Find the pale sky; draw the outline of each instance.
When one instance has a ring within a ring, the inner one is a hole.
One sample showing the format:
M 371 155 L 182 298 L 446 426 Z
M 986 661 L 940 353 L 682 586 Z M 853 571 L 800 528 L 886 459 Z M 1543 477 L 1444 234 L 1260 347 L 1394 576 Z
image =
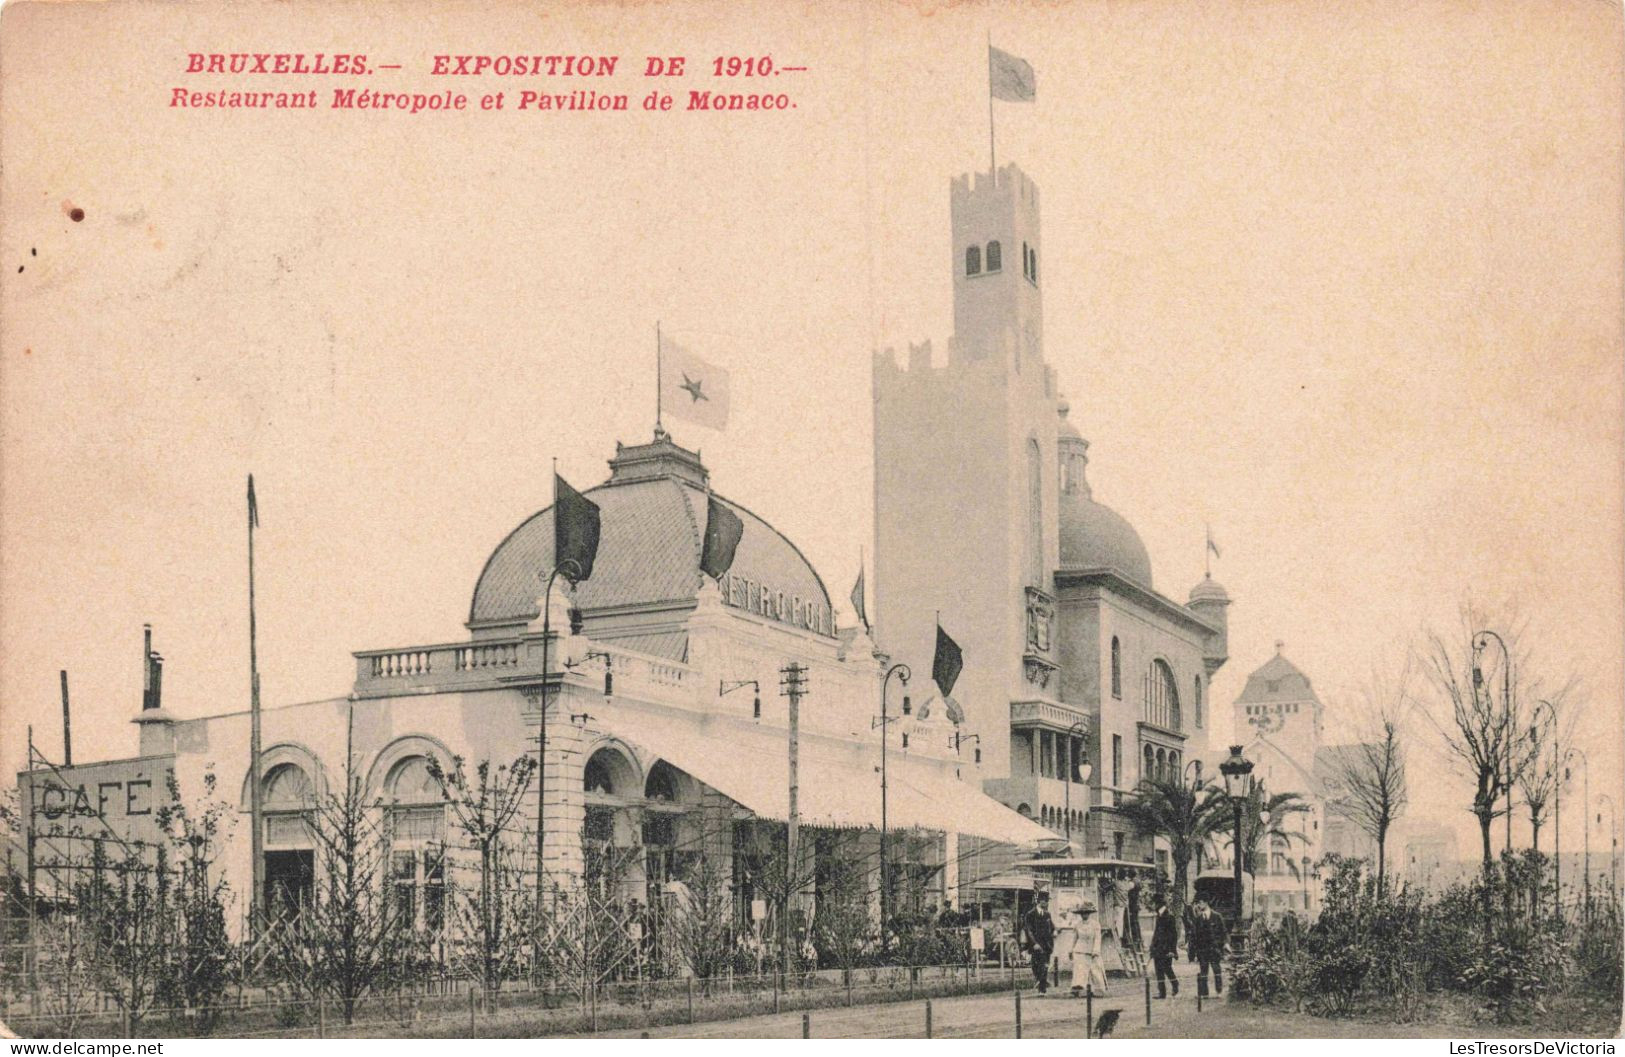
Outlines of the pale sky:
M 1213 701 L 1227 703 L 1279 640 L 1334 706 L 1425 625 L 1449 625 L 1467 593 L 1528 617 L 1553 668 L 1583 677 L 1593 791 L 1620 793 L 1625 620 L 1622 560 L 1622 87 L 1618 5 L 1573 3 L 1074 3 L 961 7 L 899 4 L 400 5 L 7 5 L 0 21 L 0 770 L 22 766 L 27 724 L 49 755 L 61 752 L 57 669 L 70 669 L 79 761 L 134 754 L 143 620 L 165 658 L 165 705 L 184 717 L 240 709 L 248 700 L 243 476 L 258 480 L 260 665 L 267 704 L 343 695 L 355 677 L 350 650 L 457 640 L 484 559 L 518 522 L 548 502 L 550 459 L 579 488 L 601 481 L 616 440 L 646 441 L 653 422 L 655 321 L 732 373 L 732 420 L 725 433 L 673 428 L 679 442 L 702 447 L 716 487 L 787 532 L 843 600 L 871 535 L 870 352 L 950 332 L 948 179 L 987 164 L 986 39 L 1033 63 L 1037 103 L 998 105 L 998 156 L 1030 172 L 1043 192 L 1046 348 L 1090 448 L 1094 495 L 1132 520 L 1150 548 L 1157 588 L 1180 601 L 1201 575 L 1205 521 L 1225 550 L 1213 573 L 1231 591 L 1231 661 L 1214 681 Z M 187 51 L 359 52 L 405 68 L 366 78 L 371 89 L 510 93 L 504 113 L 182 111 L 167 107 L 171 87 L 333 90 L 348 80 L 186 79 Z M 429 56 L 444 52 L 621 54 L 622 70 L 610 83 L 428 77 Z M 731 53 L 809 67 L 759 86 L 794 94 L 796 110 L 752 115 L 681 112 L 687 90 L 714 87 L 710 58 Z M 631 113 L 519 113 L 511 97 L 525 87 L 628 92 Z M 1446 819 L 1473 849 L 1463 794 L 1422 766 L 1412 814 Z M 692 75 L 668 86 L 638 77 L 644 55 L 688 55 Z M 655 86 L 678 92 L 677 110 L 645 116 L 638 101 Z

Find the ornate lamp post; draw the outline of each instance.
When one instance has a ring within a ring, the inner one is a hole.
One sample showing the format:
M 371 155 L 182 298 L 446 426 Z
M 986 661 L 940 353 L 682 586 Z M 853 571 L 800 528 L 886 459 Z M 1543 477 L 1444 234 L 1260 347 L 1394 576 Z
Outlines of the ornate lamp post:
M 1561 846 L 1560 841 L 1560 793 L 1561 777 L 1559 773 L 1560 762 L 1557 741 L 1557 718 L 1554 706 L 1548 700 L 1538 700 L 1532 713 L 1529 735 L 1534 744 L 1538 762 L 1542 710 L 1544 710 L 1544 724 L 1550 728 L 1552 743 L 1552 759 L 1555 803 L 1553 808 L 1554 828 L 1554 861 L 1556 894 L 1554 900 L 1560 917 L 1560 884 L 1561 880 L 1560 861 Z M 1536 877 L 1531 900 L 1531 919 L 1538 919 L 1539 908 L 1540 868 L 1537 860 L 1535 865 Z M 1531 841 L 1533 851 L 1538 852 L 1538 831 L 1535 827 L 1536 803 L 1530 802 L 1532 836 Z M 1535 782 L 1537 789 L 1541 783 L 1537 778 Z
M 1605 793 L 1600 793 L 1597 799 L 1599 803 L 1607 802 L 1609 810 L 1610 861 L 1610 902 L 1618 897 L 1618 857 L 1617 818 L 1615 812 L 1615 805 L 1611 797 Z M 1601 826 L 1602 813 L 1598 812 L 1597 822 Z
M 1251 794 L 1254 763 L 1244 757 L 1241 745 L 1231 745 L 1230 756 L 1220 764 L 1226 795 L 1232 803 L 1234 815 L 1234 882 L 1235 886 L 1234 919 L 1238 925 L 1241 920 L 1243 908 L 1242 891 L 1243 822 L 1242 811 Z
M 1077 721 L 1070 726 L 1067 733 L 1067 762 L 1063 779 L 1065 804 L 1064 813 L 1065 837 L 1068 843 L 1068 851 L 1070 855 L 1072 834 L 1070 803 L 1070 791 L 1073 780 L 1073 775 L 1078 766 L 1073 750 L 1073 735 L 1081 731 L 1086 738 L 1087 728 L 1085 721 Z
M 879 726 L 882 733 L 881 785 L 880 876 L 881 936 L 883 950 L 888 944 L 890 881 L 889 844 L 887 813 L 887 736 L 890 722 L 900 717 L 889 716 L 887 695 L 892 677 L 896 674 L 905 691 L 911 677 L 911 670 L 904 662 L 890 666 L 883 679 L 880 716 L 872 720 L 871 727 Z M 902 717 L 911 714 L 911 700 L 905 692 L 902 703 Z
M 1575 746 L 1569 749 L 1565 755 L 1564 780 L 1568 781 L 1569 773 L 1566 762 L 1569 757 L 1578 754 L 1584 767 L 1583 776 L 1583 889 L 1582 919 L 1588 922 L 1590 910 L 1590 875 L 1589 862 L 1590 846 L 1589 831 L 1590 821 L 1589 764 L 1587 755 L 1581 747 Z

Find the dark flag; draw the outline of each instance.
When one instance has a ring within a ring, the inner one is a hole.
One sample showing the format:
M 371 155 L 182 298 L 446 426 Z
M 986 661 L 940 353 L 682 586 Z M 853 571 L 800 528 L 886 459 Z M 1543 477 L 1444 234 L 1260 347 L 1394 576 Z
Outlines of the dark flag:
M 963 668 L 961 647 L 941 628 L 940 623 L 937 627 L 932 677 L 946 700 L 951 692 Z
M 560 476 L 555 473 L 555 490 L 554 519 L 555 523 L 554 560 L 558 567 L 568 561 L 574 563 L 574 568 L 563 567 L 563 573 L 573 582 L 585 581 L 591 576 L 600 538 L 600 508 L 573 488 Z
M 701 571 L 715 579 L 720 579 L 732 565 L 737 547 L 743 535 L 743 523 L 735 513 L 713 496 L 708 495 L 707 520 L 700 563 Z
M 850 598 L 857 616 L 862 623 L 866 631 L 869 629 L 869 622 L 866 615 L 865 598 L 865 578 L 863 569 L 860 565 L 860 570 Z
M 251 473 L 248 477 L 247 492 L 247 506 L 250 525 L 255 528 L 259 527 L 259 520 L 253 478 Z

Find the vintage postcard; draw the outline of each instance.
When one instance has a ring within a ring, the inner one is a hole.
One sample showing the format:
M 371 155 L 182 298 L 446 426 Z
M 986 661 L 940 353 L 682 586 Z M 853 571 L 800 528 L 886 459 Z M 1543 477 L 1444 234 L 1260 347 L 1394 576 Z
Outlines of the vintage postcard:
M 19 1038 L 164 1040 L 617 1037 L 854 1038 L 1536 1039 L 1609 1054 L 1621 1030 L 1620 806 L 1625 805 L 1625 114 L 1620 5 L 1596 0 L 903 2 L 11 1 L 0 13 L 0 1017 Z

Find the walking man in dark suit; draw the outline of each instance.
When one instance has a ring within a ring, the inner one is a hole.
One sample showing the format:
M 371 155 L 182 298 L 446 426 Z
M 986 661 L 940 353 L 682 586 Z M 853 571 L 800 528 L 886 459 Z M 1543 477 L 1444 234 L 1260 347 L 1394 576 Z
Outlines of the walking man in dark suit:
M 1049 896 L 1047 892 L 1037 892 L 1033 907 L 1021 918 L 1021 948 L 1029 953 L 1032 972 L 1040 994 L 1047 993 L 1049 968 L 1054 949 L 1055 926 L 1049 912 Z
M 1208 993 L 1207 979 L 1210 968 L 1213 975 L 1214 993 L 1223 994 L 1222 961 L 1228 942 L 1228 929 L 1224 918 L 1213 910 L 1204 902 L 1198 902 L 1190 941 L 1198 961 L 1198 994 L 1205 997 Z
M 1150 948 L 1150 954 L 1154 965 L 1159 999 L 1167 997 L 1169 985 L 1175 997 L 1179 992 L 1179 983 L 1173 969 L 1173 963 L 1177 955 L 1178 937 L 1176 924 L 1172 914 L 1163 898 L 1159 897 L 1155 900 L 1156 918 Z

